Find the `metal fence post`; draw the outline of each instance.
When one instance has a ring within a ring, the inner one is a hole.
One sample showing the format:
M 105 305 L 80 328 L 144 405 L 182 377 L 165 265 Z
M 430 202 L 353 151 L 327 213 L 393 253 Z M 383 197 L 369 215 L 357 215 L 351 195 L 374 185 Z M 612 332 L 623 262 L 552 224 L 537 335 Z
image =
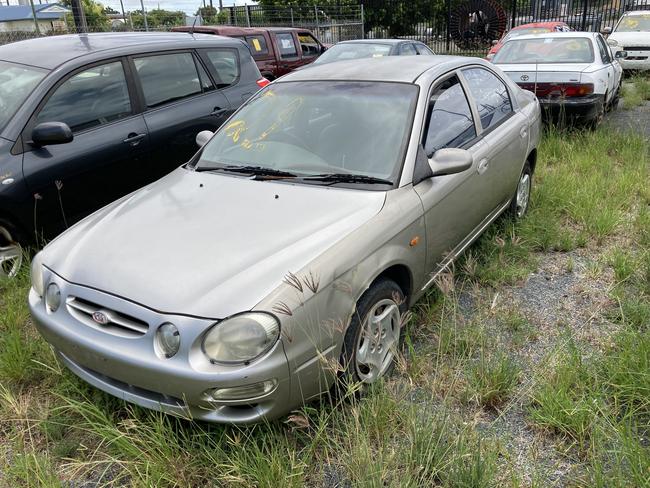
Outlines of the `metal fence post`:
M 143 0 L 140 0 L 143 16 L 145 31 L 148 31 L 148 24 L 146 11 L 143 2 Z
M 450 29 L 451 15 L 451 0 L 446 0 L 447 9 L 446 32 L 446 53 L 449 53 L 450 49 L 451 37 Z
M 33 18 L 35 29 L 36 34 L 40 36 L 40 27 L 39 29 L 38 21 L 34 4 L 33 0 L 30 0 L 30 2 Z
M 291 26 L 294 27 L 294 15 L 293 8 L 290 8 L 291 22 Z
M 515 27 L 516 22 L 517 8 L 517 0 L 512 0 L 512 10 L 511 25 L 510 27 L 511 29 Z
M 365 39 L 365 18 L 364 5 L 363 2 L 360 6 L 361 24 L 361 39 Z
M 251 27 L 250 14 L 250 7 L 249 5 L 245 5 L 247 27 Z
M 316 34 L 320 37 L 322 37 L 322 34 L 319 30 L 318 12 L 318 8 L 315 4 L 314 6 L 315 20 L 315 31 L 319 34 Z
M 587 14 L 588 4 L 588 0 L 584 0 L 583 5 L 583 11 L 581 29 L 583 31 L 585 31 L 586 26 Z

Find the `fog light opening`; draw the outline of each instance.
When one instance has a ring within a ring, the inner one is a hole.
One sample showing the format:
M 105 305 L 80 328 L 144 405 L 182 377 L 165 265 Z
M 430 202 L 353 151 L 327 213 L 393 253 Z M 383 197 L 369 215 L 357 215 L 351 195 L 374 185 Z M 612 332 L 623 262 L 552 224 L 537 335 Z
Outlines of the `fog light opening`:
M 180 347 L 180 332 L 174 324 L 170 323 L 165 323 L 160 326 L 156 332 L 155 344 L 157 354 L 163 358 L 169 359 L 177 353 Z
M 252 402 L 275 391 L 278 385 L 277 379 L 272 379 L 261 382 L 242 386 L 223 388 L 214 388 L 207 390 L 204 394 L 208 401 L 217 402 Z
M 51 314 L 57 311 L 61 303 L 61 295 L 59 287 L 56 283 L 50 283 L 47 287 L 45 295 L 45 301 L 47 309 Z

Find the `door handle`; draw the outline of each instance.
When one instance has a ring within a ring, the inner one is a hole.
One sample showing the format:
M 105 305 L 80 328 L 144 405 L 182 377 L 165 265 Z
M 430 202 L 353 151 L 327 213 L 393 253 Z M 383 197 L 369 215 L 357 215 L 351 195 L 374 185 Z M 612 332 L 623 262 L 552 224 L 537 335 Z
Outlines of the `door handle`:
M 142 134 L 130 133 L 127 137 L 127 138 L 123 140 L 123 143 L 129 144 L 132 146 L 137 146 L 140 142 L 142 139 L 146 137 L 146 134 Z
M 210 112 L 210 116 L 219 116 L 223 114 L 229 110 L 227 108 L 215 107 L 211 113 Z
M 481 174 L 485 173 L 489 166 L 489 162 L 487 158 L 482 158 L 484 159 L 481 159 L 478 165 L 477 170 L 478 173 Z
M 520 130 L 520 134 L 521 138 L 526 138 L 528 133 L 528 129 L 526 126 L 522 126 Z

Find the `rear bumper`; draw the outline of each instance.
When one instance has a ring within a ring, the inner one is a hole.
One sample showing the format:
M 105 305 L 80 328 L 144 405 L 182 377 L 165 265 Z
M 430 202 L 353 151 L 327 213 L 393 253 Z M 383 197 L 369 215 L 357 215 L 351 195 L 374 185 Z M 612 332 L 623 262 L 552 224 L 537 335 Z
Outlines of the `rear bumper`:
M 547 118 L 558 120 L 565 118 L 571 121 L 591 121 L 597 117 L 604 101 L 604 95 L 594 95 L 586 97 L 559 99 L 547 99 L 541 98 L 539 100 L 543 115 Z

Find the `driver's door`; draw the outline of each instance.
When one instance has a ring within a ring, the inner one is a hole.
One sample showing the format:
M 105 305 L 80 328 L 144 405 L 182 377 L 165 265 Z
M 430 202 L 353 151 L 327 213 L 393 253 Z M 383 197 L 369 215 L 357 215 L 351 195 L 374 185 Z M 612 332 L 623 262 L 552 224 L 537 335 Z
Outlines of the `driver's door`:
M 139 187 L 144 182 L 149 146 L 148 130 L 141 114 L 136 113 L 132 87 L 129 83 L 128 68 L 123 59 L 114 59 L 82 68 L 67 75 L 50 91 L 32 117 L 22 135 L 24 154 L 23 170 L 26 181 L 35 199 L 35 217 L 37 229 L 51 236 L 76 220 Z M 71 143 L 39 147 L 29 144 L 33 128 L 41 122 L 65 122 L 72 130 L 74 137 Z

